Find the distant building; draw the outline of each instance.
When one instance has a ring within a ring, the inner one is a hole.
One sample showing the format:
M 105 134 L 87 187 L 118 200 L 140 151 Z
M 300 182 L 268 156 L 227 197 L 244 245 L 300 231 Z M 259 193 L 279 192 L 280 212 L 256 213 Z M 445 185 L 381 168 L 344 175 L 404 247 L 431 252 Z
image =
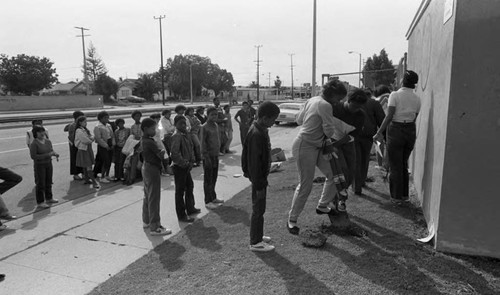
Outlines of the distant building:
M 50 88 L 48 89 L 44 89 L 40 91 L 40 95 L 77 95 L 86 94 L 86 89 L 84 84 L 83 81 L 78 82 L 70 81 L 72 82 L 64 83 L 58 83 L 54 85 Z
M 121 80 L 120 78 L 119 84 L 119 88 L 117 93 L 117 97 L 118 99 L 122 99 L 133 95 L 133 91 L 135 87 L 137 80 L 138 79 L 127 79 Z

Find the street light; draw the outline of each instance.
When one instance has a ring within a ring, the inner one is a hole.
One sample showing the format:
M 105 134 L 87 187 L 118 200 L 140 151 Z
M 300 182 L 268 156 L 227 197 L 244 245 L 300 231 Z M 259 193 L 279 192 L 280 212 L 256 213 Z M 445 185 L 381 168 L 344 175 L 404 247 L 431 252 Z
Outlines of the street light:
M 359 55 L 359 73 L 358 73 L 359 75 L 358 88 L 361 88 L 361 73 L 362 61 L 362 57 L 361 53 L 354 51 L 350 51 L 347 53 L 352 54 L 354 53 Z
M 198 63 L 192 63 L 189 65 L 190 73 L 190 101 L 192 105 L 193 103 L 193 97 L 192 80 L 192 66 L 194 65 L 198 65 Z

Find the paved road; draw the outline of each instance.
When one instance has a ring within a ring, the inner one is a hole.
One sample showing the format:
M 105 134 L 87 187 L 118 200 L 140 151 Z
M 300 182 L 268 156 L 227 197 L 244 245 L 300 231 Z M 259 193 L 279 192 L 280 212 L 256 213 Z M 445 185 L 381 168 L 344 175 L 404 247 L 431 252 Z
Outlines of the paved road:
M 0 166 L 8 168 L 19 174 L 23 177 L 23 182 L 8 192 L 2 197 L 13 215 L 22 216 L 32 213 L 36 205 L 33 166 L 25 141 L 26 131 L 30 128 L 26 127 L 16 127 L 16 128 L 0 130 Z M 81 181 L 74 181 L 69 174 L 69 152 L 67 140 L 67 133 L 63 132 L 63 128 L 67 123 L 58 122 L 55 124 L 50 124 L 46 125 L 55 151 L 60 154 L 59 162 L 53 160 L 54 172 L 54 183 L 53 188 L 54 198 L 58 199 L 62 202 L 73 201 L 94 191 L 89 186 L 83 185 Z M 231 146 L 240 145 L 238 125 L 233 119 L 234 132 Z M 270 132 L 270 136 L 279 132 L 285 128 L 292 128 L 295 126 L 280 126 L 271 128 Z M 121 187 L 122 183 L 112 183 L 106 184 L 102 183 L 103 189 L 109 188 L 114 186 Z M 129 126 L 133 123 L 131 119 L 125 118 L 125 125 Z M 96 122 L 89 121 L 89 127 L 93 129 Z M 94 143 L 94 152 L 96 151 L 96 147 Z M 237 113 L 233 109 L 232 114 Z

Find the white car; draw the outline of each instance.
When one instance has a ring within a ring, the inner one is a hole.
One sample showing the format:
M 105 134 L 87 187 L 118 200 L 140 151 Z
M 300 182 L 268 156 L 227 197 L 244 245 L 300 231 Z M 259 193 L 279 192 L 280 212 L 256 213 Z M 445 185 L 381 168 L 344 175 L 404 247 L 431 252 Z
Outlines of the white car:
M 286 123 L 297 123 L 297 117 L 299 113 L 303 110 L 305 103 L 306 102 L 295 102 L 291 103 L 283 103 L 279 105 L 280 113 L 278 117 L 275 122 L 276 125 L 279 125 L 281 122 Z

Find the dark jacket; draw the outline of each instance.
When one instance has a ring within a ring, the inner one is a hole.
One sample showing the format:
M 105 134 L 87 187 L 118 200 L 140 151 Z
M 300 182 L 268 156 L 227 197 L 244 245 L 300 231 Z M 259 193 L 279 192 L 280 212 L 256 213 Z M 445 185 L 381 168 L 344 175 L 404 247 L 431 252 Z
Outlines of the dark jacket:
M 357 128 L 348 134 L 354 137 L 360 137 L 361 133 L 364 126 L 365 116 L 363 109 L 355 113 L 351 113 L 348 109 L 347 102 L 341 102 L 332 104 L 333 116 L 350 125 Z
M 384 111 L 380 103 L 372 98 L 369 98 L 365 105 L 362 107 L 365 113 L 364 127 L 361 133 L 361 137 L 367 137 L 372 138 L 376 133 L 378 129 L 381 125 L 385 117 Z
M 191 138 L 189 138 L 187 133 L 183 133 L 178 130 L 176 130 L 171 139 L 172 140 L 171 149 L 171 158 L 174 165 L 184 168 L 188 168 L 190 164 L 194 163 L 195 159 L 194 154 L 194 150 Z
M 269 174 L 271 162 L 271 144 L 267 128 L 255 122 L 250 128 L 244 142 L 242 154 L 242 168 L 245 177 L 248 177 L 254 186 L 256 190 L 261 190 L 266 188 L 268 184 L 267 178 Z

